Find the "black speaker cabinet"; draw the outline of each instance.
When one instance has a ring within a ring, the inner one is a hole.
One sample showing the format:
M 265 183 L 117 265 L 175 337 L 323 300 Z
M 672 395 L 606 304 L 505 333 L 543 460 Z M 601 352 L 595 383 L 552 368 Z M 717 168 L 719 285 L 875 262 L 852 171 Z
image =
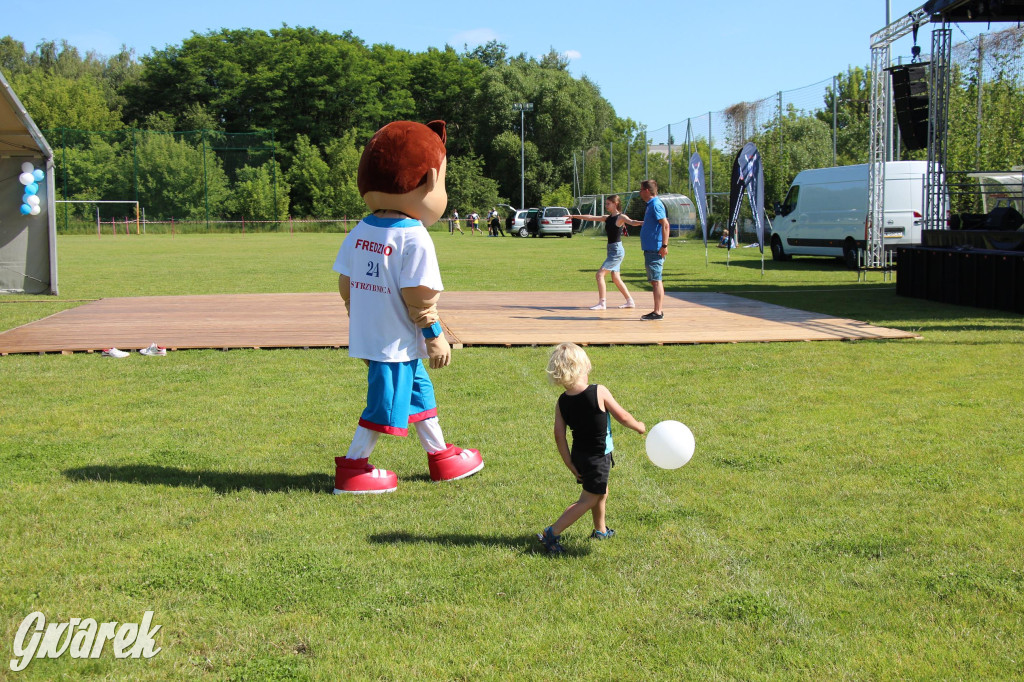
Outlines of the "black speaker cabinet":
M 892 82 L 894 106 L 903 146 L 910 150 L 927 148 L 928 128 L 928 115 L 929 101 L 926 63 L 902 65 L 889 68 Z
M 985 223 L 985 229 L 992 230 L 1000 230 L 1011 231 L 1016 230 L 1024 224 L 1024 216 L 1011 206 L 993 208 L 987 215 Z

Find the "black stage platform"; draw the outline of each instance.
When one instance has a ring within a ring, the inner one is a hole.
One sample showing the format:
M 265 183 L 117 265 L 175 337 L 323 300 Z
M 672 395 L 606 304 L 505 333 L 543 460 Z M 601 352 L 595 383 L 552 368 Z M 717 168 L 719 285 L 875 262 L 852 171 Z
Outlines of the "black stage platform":
M 1024 314 L 1024 252 L 966 247 L 947 248 L 927 246 L 897 248 L 897 294 L 906 296 L 953 304 L 1000 310 Z

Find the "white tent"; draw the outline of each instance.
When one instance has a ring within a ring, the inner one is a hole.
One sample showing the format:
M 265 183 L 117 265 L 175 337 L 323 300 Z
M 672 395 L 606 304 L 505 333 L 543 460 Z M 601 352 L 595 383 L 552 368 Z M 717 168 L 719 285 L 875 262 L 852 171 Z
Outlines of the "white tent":
M 53 169 L 53 152 L 5 78 L 0 72 L 0 293 L 57 294 L 56 214 Z M 18 179 L 25 161 L 45 172 L 45 180 L 39 183 L 40 212 L 36 215 L 22 215 L 20 208 L 25 188 Z

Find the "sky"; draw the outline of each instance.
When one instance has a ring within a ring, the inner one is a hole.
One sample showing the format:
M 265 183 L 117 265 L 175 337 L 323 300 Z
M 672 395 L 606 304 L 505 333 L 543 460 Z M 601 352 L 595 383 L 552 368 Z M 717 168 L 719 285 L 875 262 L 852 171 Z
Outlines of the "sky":
M 642 3 L 566 0 L 495 2 L 484 0 L 450 0 L 432 5 L 408 0 L 369 2 L 314 0 L 221 0 L 127 3 L 54 0 L 41 9 L 13 9 L 0 24 L 0 35 L 8 34 L 31 50 L 43 40 L 66 40 L 84 54 L 91 49 L 104 55 L 116 54 L 124 44 L 141 56 L 181 42 L 193 34 L 228 28 L 274 29 L 283 25 L 313 27 L 335 33 L 350 31 L 368 44 L 386 43 L 415 52 L 449 44 L 459 50 L 496 40 L 507 45 L 509 54 L 540 57 L 553 48 L 568 58 L 570 73 L 595 81 L 621 118 L 628 117 L 652 130 L 743 101 L 750 101 L 820 82 L 852 66 L 870 65 L 870 35 L 885 25 L 887 2 L 894 19 L 922 5 L 924 0 L 856 0 L 849 2 L 810 0 L 706 2 L 649 0 Z M 982 25 L 965 25 L 952 33 L 955 43 L 986 28 Z M 894 44 L 893 56 L 910 54 L 910 36 Z M 925 53 L 930 50 L 930 30 L 925 26 L 918 39 Z

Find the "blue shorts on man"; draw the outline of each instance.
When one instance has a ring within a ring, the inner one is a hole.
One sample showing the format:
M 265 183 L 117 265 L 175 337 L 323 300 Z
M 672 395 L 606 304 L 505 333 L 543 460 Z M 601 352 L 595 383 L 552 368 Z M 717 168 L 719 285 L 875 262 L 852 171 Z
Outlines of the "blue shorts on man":
M 644 251 L 645 269 L 648 282 L 662 281 L 662 274 L 664 258 L 660 256 L 658 251 Z

